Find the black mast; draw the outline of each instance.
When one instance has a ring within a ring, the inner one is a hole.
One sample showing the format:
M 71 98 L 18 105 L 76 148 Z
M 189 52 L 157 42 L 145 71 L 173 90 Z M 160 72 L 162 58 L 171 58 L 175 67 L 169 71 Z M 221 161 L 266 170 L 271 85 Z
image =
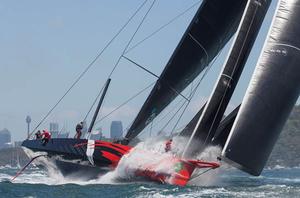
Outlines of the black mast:
M 111 81 L 111 80 L 109 77 L 107 80 L 102 94 L 96 109 L 91 122 L 89 127 L 88 132 L 89 133 L 91 132 L 94 126 L 94 124 L 96 120 L 100 109 L 104 99 L 109 85 Z
M 217 129 L 224 115 L 226 109 L 236 86 L 252 48 L 261 26 L 270 4 L 271 0 L 249 0 L 246 7 L 233 44 L 229 55 L 214 89 L 199 119 L 195 128 L 192 132 L 191 136 L 185 151 L 185 154 L 189 155 L 195 152 L 201 152 L 205 147 L 211 143 Z M 197 144 L 197 146 L 193 145 Z

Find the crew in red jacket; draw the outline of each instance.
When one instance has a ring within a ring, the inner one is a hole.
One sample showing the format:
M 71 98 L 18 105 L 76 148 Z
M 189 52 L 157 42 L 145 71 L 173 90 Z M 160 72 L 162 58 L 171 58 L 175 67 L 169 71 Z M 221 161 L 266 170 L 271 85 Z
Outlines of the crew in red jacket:
M 165 152 L 167 152 L 171 150 L 172 139 L 171 139 L 167 141 L 166 140 L 165 147 Z
M 43 130 L 42 137 L 42 141 L 43 145 L 46 145 L 49 141 L 51 138 L 51 133 L 49 131 L 45 130 Z

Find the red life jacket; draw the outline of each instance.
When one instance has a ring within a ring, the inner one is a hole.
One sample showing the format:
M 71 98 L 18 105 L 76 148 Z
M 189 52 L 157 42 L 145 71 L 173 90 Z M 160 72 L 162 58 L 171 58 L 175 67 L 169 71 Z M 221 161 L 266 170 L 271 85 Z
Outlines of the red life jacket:
M 44 131 L 42 135 L 45 139 L 50 139 L 51 137 L 51 133 L 47 132 L 49 131 Z

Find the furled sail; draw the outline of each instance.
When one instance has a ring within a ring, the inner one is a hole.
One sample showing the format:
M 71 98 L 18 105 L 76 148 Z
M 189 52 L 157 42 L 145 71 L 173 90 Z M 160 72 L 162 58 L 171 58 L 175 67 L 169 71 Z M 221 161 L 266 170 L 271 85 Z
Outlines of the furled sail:
M 236 30 L 247 1 L 245 0 L 204 0 L 198 10 L 196 14 L 174 52 L 158 80 L 127 133 L 126 138 L 130 140 L 137 136 L 159 113 L 177 97 L 179 93 L 183 91 L 209 64 L 232 36 Z
M 279 2 L 275 16 L 273 20 L 272 27 L 270 31 L 263 50 L 242 103 L 240 110 L 234 123 L 228 139 L 222 152 L 222 156 L 224 160 L 241 169 L 253 175 L 259 175 L 265 165 L 283 127 L 300 93 L 300 19 L 300 0 L 279 0 Z
M 240 107 L 240 105 L 239 105 L 228 115 L 223 119 L 218 127 L 214 136 L 210 144 L 213 145 L 217 145 L 223 148 L 225 144 L 230 132 L 232 127 L 235 120 Z
M 271 0 L 249 0 L 246 7 L 233 44 L 229 55 L 221 73 L 221 74 L 213 91 L 194 130 L 188 143 L 187 149 L 185 150 L 185 154 L 189 155 L 195 152 L 199 152 L 212 142 L 212 140 L 219 125 L 237 84 L 245 64 L 253 46 L 261 26 L 270 4 Z M 200 144 L 199 146 L 195 146 L 195 144 Z

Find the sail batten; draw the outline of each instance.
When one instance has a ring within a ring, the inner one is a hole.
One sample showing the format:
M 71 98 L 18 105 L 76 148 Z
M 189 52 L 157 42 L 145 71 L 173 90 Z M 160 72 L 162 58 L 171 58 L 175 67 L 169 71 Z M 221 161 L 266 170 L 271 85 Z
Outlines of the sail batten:
M 159 114 L 183 91 L 209 64 L 234 34 L 236 30 L 246 4 L 246 0 L 241 1 L 231 0 L 207 0 L 203 1 L 196 14 L 178 45 L 167 64 L 161 75 L 128 131 L 126 138 L 130 140 L 134 138 Z M 170 87 L 174 88 L 178 93 L 174 92 Z

